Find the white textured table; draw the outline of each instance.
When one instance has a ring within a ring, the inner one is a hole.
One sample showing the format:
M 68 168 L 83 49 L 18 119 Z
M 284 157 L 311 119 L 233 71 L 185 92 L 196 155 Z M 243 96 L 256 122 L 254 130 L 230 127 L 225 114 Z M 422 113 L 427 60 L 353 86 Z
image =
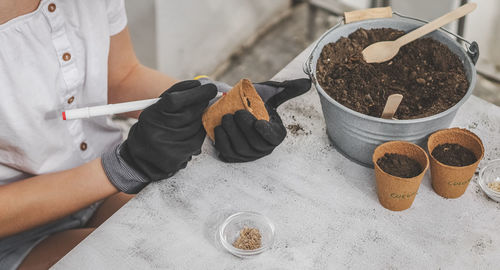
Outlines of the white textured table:
M 284 142 L 270 155 L 257 161 L 243 164 L 226 164 L 218 160 L 210 143 L 205 142 L 202 154 L 193 159 L 187 168 L 168 180 L 151 184 L 55 265 L 53 269 L 336 269 L 340 268 L 369 269 L 500 269 L 500 204 L 488 199 L 479 188 L 475 176 L 464 195 L 457 199 L 443 199 L 432 190 L 428 173 L 423 180 L 419 192 L 411 208 L 402 212 L 391 212 L 380 205 L 377 198 L 373 170 L 351 162 L 334 149 L 328 140 L 317 93 L 312 90 L 306 94 L 281 106 L 280 111 L 285 125 L 298 123 L 305 129 L 295 134 L 289 133 Z M 215 239 L 216 226 L 228 215 L 241 210 L 259 211 L 273 220 L 276 226 L 275 244 L 272 249 L 252 259 L 239 259 L 221 249 Z M 467 127 L 481 137 L 487 150 L 480 168 L 487 160 L 500 158 L 500 108 L 472 96 L 459 111 L 452 126 Z M 305 58 L 305 51 L 274 78 L 278 80 L 303 76 L 301 65 Z

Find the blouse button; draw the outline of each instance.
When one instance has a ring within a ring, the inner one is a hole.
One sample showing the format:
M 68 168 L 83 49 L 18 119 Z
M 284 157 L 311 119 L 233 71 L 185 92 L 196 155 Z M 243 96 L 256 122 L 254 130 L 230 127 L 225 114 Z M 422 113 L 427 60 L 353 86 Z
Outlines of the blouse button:
M 83 151 L 85 151 L 87 148 L 87 144 L 84 142 L 83 141 L 80 145 L 80 149 Z
M 69 61 L 71 58 L 71 54 L 66 52 L 67 53 L 64 53 L 62 57 L 64 61 Z
M 56 9 L 56 5 L 53 3 L 52 3 L 48 5 L 48 11 L 50 12 L 54 12 Z
M 70 104 L 74 101 L 75 97 L 73 96 L 71 96 L 67 101 L 68 104 Z

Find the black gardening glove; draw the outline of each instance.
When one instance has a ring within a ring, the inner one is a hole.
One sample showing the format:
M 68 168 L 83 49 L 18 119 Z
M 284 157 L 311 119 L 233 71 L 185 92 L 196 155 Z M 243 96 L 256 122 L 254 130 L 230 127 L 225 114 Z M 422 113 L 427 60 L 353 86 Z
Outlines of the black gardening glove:
M 215 146 L 219 153 L 219 158 L 226 162 L 241 162 L 252 161 L 267 155 L 271 153 L 284 139 L 286 135 L 286 130 L 279 115 L 276 110 L 278 106 L 290 99 L 298 96 L 308 91 L 311 87 L 311 83 L 310 79 L 298 79 L 282 82 L 277 82 L 271 81 L 253 84 L 259 94 L 263 100 L 270 117 L 270 121 L 262 120 L 258 120 L 249 112 L 245 110 L 238 111 L 234 114 L 225 114 L 220 125 L 214 128 L 215 141 Z M 227 92 L 229 87 L 219 82 L 215 82 L 220 92 Z
M 102 163 L 109 180 L 120 190 L 127 193 L 136 193 L 150 182 L 168 178 L 187 165 L 193 155 L 199 154 L 206 134 L 202 124 L 202 115 L 210 100 L 216 96 L 217 90 L 213 84 L 201 85 L 200 81 L 184 81 L 176 84 L 162 94 L 159 101 L 145 109 L 140 115 L 137 123 L 132 126 L 126 140 L 113 151 L 103 154 Z

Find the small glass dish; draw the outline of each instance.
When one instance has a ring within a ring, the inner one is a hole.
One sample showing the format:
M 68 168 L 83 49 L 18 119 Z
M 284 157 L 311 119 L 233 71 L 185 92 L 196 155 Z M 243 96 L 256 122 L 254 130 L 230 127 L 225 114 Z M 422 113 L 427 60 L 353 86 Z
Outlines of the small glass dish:
M 237 212 L 226 219 L 219 228 L 219 239 L 223 247 L 232 254 L 238 257 L 245 258 L 260 254 L 269 248 L 271 248 L 274 242 L 275 231 L 275 227 L 271 220 L 264 215 L 254 212 Z M 233 244 L 239 236 L 241 230 L 245 228 L 257 228 L 261 235 L 261 247 L 253 250 L 245 250 L 234 247 Z
M 500 159 L 496 159 L 489 162 L 480 170 L 478 182 L 482 190 L 492 199 L 500 203 L 500 192 L 494 190 L 489 187 L 489 183 L 496 182 L 500 182 Z

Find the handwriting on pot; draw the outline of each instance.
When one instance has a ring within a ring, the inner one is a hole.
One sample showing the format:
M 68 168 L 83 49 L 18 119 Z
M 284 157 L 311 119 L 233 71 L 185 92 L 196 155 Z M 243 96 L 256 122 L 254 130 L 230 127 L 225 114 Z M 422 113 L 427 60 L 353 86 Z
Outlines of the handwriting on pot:
M 466 185 L 470 182 L 470 179 L 462 182 L 449 181 L 448 184 L 449 185 L 453 186 Z
M 390 196 L 395 199 L 408 199 L 416 195 L 417 193 L 418 192 L 414 192 L 412 193 L 405 193 L 399 194 L 395 193 L 391 193 Z

